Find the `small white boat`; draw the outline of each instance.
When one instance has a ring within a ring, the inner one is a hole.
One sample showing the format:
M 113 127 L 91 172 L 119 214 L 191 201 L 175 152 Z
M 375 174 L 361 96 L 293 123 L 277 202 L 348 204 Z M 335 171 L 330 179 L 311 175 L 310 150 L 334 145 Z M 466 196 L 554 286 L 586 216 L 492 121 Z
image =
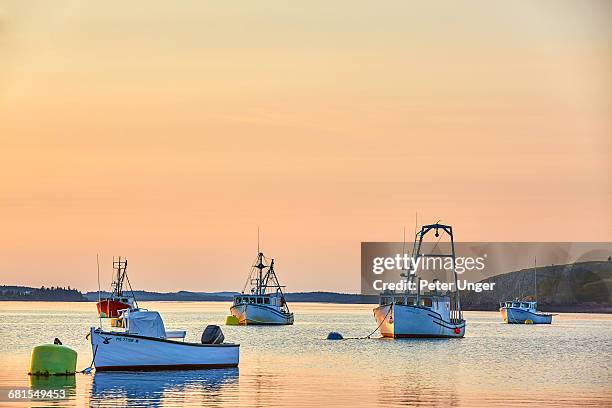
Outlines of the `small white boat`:
M 294 322 L 294 315 L 289 309 L 274 269 L 274 259 L 269 260 L 259 251 L 256 263 L 252 268 L 247 283 L 255 284 L 251 287 L 250 293 L 244 294 L 245 290 L 239 295 L 234 296 L 233 304 L 230 308 L 231 314 L 237 318 L 240 324 L 253 325 L 292 325 Z M 265 261 L 270 261 L 269 265 L 266 265 Z M 253 274 L 257 276 L 253 279 Z
M 463 318 L 458 291 L 421 293 L 418 283 L 414 291 L 409 290 L 398 292 L 385 291 L 381 293 L 379 306 L 375 308 L 373 312 L 382 336 L 394 338 L 459 338 L 465 336 L 466 323 Z M 454 238 L 451 226 L 436 223 L 423 226 L 417 234 L 418 242 L 415 238 L 412 259 L 413 257 L 415 264 L 420 257 L 447 257 L 452 259 L 454 284 L 454 288 L 457 288 L 457 274 L 454 267 L 455 263 Z M 450 236 L 451 254 L 421 254 L 423 238 L 431 231 L 435 231 L 435 236 L 439 237 L 439 231 Z M 410 274 L 411 281 L 421 281 L 414 269 Z
M 553 315 L 551 314 L 543 313 L 537 310 L 537 302 L 533 301 L 521 301 L 517 299 L 513 301 L 505 302 L 500 303 L 500 312 L 505 323 L 512 324 L 551 324 Z
M 155 370 L 213 368 L 230 367 L 237 367 L 239 362 L 239 344 L 223 343 L 223 335 L 218 326 L 208 326 L 202 337 L 203 343 L 192 343 L 173 339 L 184 339 L 186 331 L 166 331 L 162 319 L 158 312 L 141 309 L 124 311 L 121 318 L 121 325 L 125 328 L 125 332 L 107 331 L 92 327 L 89 334 L 92 347 L 94 365 L 97 371 Z
M 553 314 L 544 313 L 537 310 L 537 300 L 538 296 L 537 283 L 537 259 L 534 259 L 534 300 L 519 300 L 518 298 L 513 301 L 500 302 L 500 312 L 505 323 L 512 324 L 551 324 L 552 320 Z

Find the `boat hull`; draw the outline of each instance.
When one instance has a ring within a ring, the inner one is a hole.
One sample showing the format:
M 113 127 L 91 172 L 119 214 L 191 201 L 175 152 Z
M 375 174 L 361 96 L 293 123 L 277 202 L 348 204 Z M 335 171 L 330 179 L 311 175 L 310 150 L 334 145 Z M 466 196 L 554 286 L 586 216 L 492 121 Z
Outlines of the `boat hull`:
M 238 319 L 240 324 L 245 325 L 292 325 L 294 321 L 293 313 L 286 314 L 267 306 L 255 304 L 240 304 L 230 307 L 230 313 Z
M 453 323 L 443 320 L 439 314 L 427 308 L 415 306 L 391 304 L 374 308 L 374 315 L 380 332 L 383 337 L 396 338 L 459 338 L 465 336 L 465 320 L 458 324 Z
M 94 356 L 94 364 L 97 371 L 159 370 L 237 367 L 239 363 L 239 344 L 201 344 L 184 342 L 113 332 L 107 332 L 92 328 L 90 332 L 90 339 Z
M 119 317 L 121 310 L 129 309 L 132 307 L 128 304 L 116 300 L 110 299 L 104 299 L 96 304 L 99 316 L 103 318 L 115 318 Z
M 517 308 L 508 308 L 504 307 L 499 309 L 503 319 L 505 323 L 512 324 L 525 324 L 526 322 L 529 324 L 552 324 L 552 314 L 534 313 L 523 309 Z

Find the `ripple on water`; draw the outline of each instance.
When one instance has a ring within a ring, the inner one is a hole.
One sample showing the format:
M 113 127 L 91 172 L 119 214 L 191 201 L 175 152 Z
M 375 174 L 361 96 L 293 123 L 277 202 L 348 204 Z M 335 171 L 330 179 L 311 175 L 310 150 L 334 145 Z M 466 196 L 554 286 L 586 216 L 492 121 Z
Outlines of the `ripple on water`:
M 348 337 L 358 337 L 369 333 L 375 326 L 370 305 L 291 304 L 296 316 L 295 326 L 273 327 L 222 326 L 227 341 L 241 343 L 241 361 L 239 369 L 143 373 L 104 373 L 77 376 L 64 385 L 70 392 L 69 399 L 56 406 L 112 406 L 129 404 L 133 406 L 348 406 L 512 406 L 612 405 L 610 367 L 612 344 L 612 317 L 604 315 L 558 315 L 551 326 L 503 325 L 497 312 L 466 312 L 468 325 L 466 338 L 443 340 L 396 340 L 382 339 L 331 341 L 324 340 L 329 331 L 338 331 Z M 27 375 L 29 352 L 34 345 L 51 341 L 55 336 L 79 352 L 79 369 L 88 366 L 92 356 L 85 335 L 89 327 L 98 323 L 93 303 L 0 302 L 0 359 L 0 383 L 4 386 L 28 385 L 31 379 Z M 203 328 L 210 323 L 221 324 L 228 313 L 229 304 L 218 302 L 153 302 L 141 305 L 161 312 L 167 327 L 188 329 L 188 341 L 198 341 Z M 31 386 L 45 387 L 44 381 Z

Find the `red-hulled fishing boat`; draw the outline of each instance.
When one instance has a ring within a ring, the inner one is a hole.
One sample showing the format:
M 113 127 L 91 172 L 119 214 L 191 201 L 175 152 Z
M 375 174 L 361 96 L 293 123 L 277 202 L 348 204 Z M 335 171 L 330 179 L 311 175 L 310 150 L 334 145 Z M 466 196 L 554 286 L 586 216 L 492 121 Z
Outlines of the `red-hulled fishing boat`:
M 127 275 L 127 258 L 118 257 L 117 259 L 113 258 L 113 268 L 115 272 L 114 280 L 111 285 L 112 291 L 111 295 L 105 298 L 101 298 L 97 304 L 98 316 L 104 318 L 118 318 L 121 310 L 132 309 L 136 308 L 137 306 Z M 124 282 L 128 283 L 130 293 L 129 295 L 123 291 Z

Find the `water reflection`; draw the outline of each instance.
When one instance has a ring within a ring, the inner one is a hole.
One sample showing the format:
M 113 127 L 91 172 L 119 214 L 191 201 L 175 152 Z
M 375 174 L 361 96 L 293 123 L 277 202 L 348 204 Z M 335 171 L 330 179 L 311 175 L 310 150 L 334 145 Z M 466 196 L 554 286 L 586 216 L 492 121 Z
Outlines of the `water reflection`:
M 435 378 L 425 368 L 418 373 L 411 370 L 400 376 L 394 375 L 383 375 L 378 380 L 378 398 L 377 403 L 381 406 L 458 406 L 459 396 L 456 387 L 451 378 L 444 382 L 442 382 Z
M 23 403 L 19 406 L 57 407 L 156 406 L 199 407 L 203 406 L 242 407 L 294 406 L 327 407 L 361 407 L 450 406 L 471 407 L 612 406 L 610 355 L 612 332 L 612 315 L 560 314 L 552 325 L 507 325 L 500 323 L 499 312 L 466 312 L 470 327 L 465 338 L 443 340 L 401 339 L 329 341 L 323 340 L 330 331 L 337 330 L 348 336 L 362 336 L 372 329 L 371 305 L 294 305 L 293 309 L 301 315 L 294 326 L 270 329 L 265 327 L 224 326 L 225 337 L 242 345 L 239 379 L 237 370 L 102 373 L 72 377 L 28 377 L 27 372 L 31 346 L 48 342 L 49 332 L 37 329 L 42 324 L 54 327 L 54 336 L 69 339 L 75 332 L 91 325 L 91 304 L 72 303 L 68 312 L 65 305 L 20 302 L 19 307 L 0 301 L 0 318 L 3 340 L 0 344 L 0 386 L 67 388 L 69 398 L 64 400 Z M 201 317 L 204 312 L 222 321 L 227 313 L 227 303 L 191 303 L 159 302 L 150 307 L 176 319 L 169 319 L 169 325 L 187 329 L 188 333 L 201 333 Z M 80 331 L 73 344 L 79 353 L 78 367 L 85 367 L 92 361 L 91 348 Z
M 107 372 L 95 373 L 93 377 L 90 405 L 98 407 L 122 405 L 156 407 L 165 404 L 188 406 L 211 406 L 227 404 L 233 397 L 237 400 L 238 384 L 238 368 L 225 369 L 182 371 L 139 372 Z M 231 392 L 233 387 L 235 392 Z
M 66 375 L 42 376 L 30 375 L 29 378 L 30 384 L 30 388 L 43 390 L 50 389 L 72 389 L 76 388 L 76 376 L 72 375 L 64 376 Z
M 66 401 L 74 399 L 77 393 L 76 384 L 76 376 L 74 375 L 43 376 L 29 375 L 29 385 L 32 390 L 63 390 L 65 393 L 65 400 L 64 398 L 57 400 L 49 399 L 51 400 L 45 400 L 45 406 L 64 406 Z M 31 406 L 35 406 L 34 402 Z

